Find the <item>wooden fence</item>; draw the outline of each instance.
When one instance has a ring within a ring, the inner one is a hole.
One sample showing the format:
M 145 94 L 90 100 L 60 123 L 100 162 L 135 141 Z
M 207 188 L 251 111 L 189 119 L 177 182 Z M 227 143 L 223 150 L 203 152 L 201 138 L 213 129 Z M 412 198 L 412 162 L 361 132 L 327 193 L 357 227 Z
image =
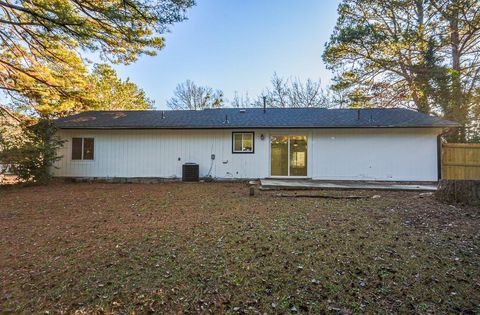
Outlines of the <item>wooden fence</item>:
M 442 178 L 447 179 L 480 180 L 480 144 L 456 144 L 451 143 L 442 145 Z

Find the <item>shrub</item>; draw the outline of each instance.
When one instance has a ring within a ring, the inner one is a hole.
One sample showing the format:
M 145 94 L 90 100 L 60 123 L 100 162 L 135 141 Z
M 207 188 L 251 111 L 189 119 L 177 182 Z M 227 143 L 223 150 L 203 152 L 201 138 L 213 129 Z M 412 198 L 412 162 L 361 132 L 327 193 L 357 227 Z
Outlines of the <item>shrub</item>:
M 11 135 L 7 137 L 5 136 L 0 137 L 0 159 L 2 163 L 8 165 L 11 171 L 21 179 L 28 182 L 33 182 L 42 184 L 46 183 L 51 179 L 51 175 L 50 171 L 56 161 L 62 157 L 57 155 L 58 149 L 62 147 L 64 142 L 56 134 L 57 130 L 52 121 L 44 119 L 40 119 L 34 126 L 21 125 L 21 133 Z

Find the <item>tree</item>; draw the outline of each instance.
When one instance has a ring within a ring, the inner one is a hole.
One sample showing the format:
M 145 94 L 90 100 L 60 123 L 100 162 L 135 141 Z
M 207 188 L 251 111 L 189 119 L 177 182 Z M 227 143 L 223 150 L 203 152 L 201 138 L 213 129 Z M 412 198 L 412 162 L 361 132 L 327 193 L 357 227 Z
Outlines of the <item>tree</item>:
M 471 142 L 480 143 L 480 89 L 478 89 L 474 94 L 473 101 L 472 99 L 472 104 L 477 104 L 471 107 L 473 107 L 470 129 L 469 127 L 467 130 L 468 134 L 467 135 L 467 140 L 468 138 Z
M 254 106 L 254 102 L 253 101 L 250 97 L 248 93 L 248 92 L 241 95 L 237 92 L 239 91 L 235 91 L 233 99 L 231 103 L 231 106 L 235 108 L 248 108 Z
M 136 60 L 141 55 L 153 55 L 164 46 L 164 40 L 161 36 L 171 24 L 183 20 L 186 9 L 194 4 L 192 0 L 124 0 L 102 1 L 54 0 L 12 1 L 0 0 L 0 88 L 8 93 L 11 98 L 23 105 L 28 104 L 24 99 L 31 100 L 35 111 L 40 115 L 50 115 L 53 107 L 59 108 L 61 112 L 89 102 L 79 98 L 84 87 L 85 78 L 88 74 L 78 52 L 83 51 L 99 52 L 102 58 L 111 62 L 128 64 Z
M 53 63 L 35 64 L 36 73 L 44 79 L 55 83 L 55 86 L 47 86 L 34 79 L 19 73 L 14 73 L 11 85 L 19 92 L 9 93 L 18 110 L 23 110 L 32 112 L 43 118 L 54 118 L 88 110 L 110 110 L 147 109 L 152 107 L 153 101 L 145 97 L 145 92 L 128 79 L 124 82 L 119 78 L 113 68 L 105 64 L 98 64 L 94 66 L 92 73 L 89 73 L 87 67 L 75 52 L 63 49 L 64 54 L 70 58 L 69 64 L 63 63 Z
M 271 79 L 272 87 L 265 90 L 262 96 L 257 99 L 256 106 L 263 106 L 263 97 L 267 98 L 269 107 L 278 107 L 282 108 L 289 107 L 332 107 L 330 95 L 323 89 L 320 81 L 314 81 L 308 78 L 304 83 L 298 79 L 287 79 L 281 78 L 275 73 Z
M 4 67 L 5 75 L 2 79 L 6 86 L 4 86 L 17 110 L 22 110 L 27 112 L 34 113 L 41 117 L 54 117 L 90 108 L 92 102 L 91 95 L 87 92 L 90 88 L 88 82 L 89 73 L 87 68 L 80 57 L 76 52 L 61 47 L 55 48 L 51 47 L 49 51 L 54 51 L 55 55 L 61 55 L 64 62 L 57 62 L 54 60 L 38 59 L 34 51 L 32 56 L 25 51 L 25 58 L 19 55 L 15 57 L 20 62 L 24 59 L 29 59 L 28 72 L 18 71 L 10 71 Z M 30 73 L 35 73 L 35 76 L 31 76 Z M 2 68 L 0 65 L 0 73 Z
M 425 47 L 427 42 L 425 36 L 426 20 L 433 24 L 431 7 L 426 7 L 422 0 L 391 1 L 371 0 L 364 1 L 358 0 L 344 0 L 338 8 L 339 16 L 335 29 L 326 47 L 323 57 L 329 68 L 336 72 L 334 89 L 345 91 L 350 99 L 352 105 L 361 107 L 372 106 L 401 106 L 414 107 L 425 112 L 431 111 L 424 103 L 424 94 L 421 87 L 415 79 L 417 72 L 423 72 L 422 67 Z M 379 96 L 382 100 L 381 104 L 377 101 Z
M 422 112 L 443 115 L 445 118 L 455 120 L 468 127 L 474 106 L 479 106 L 471 101 L 479 85 L 480 2 L 473 0 L 415 0 L 393 1 L 371 0 L 344 0 L 339 7 L 337 24 L 324 53 L 323 59 L 336 74 L 333 88 L 344 93 L 349 98 L 351 106 L 397 106 L 410 107 Z M 455 141 L 464 141 L 466 132 L 461 130 L 450 138 Z
M 56 130 L 52 121 L 40 119 L 37 123 L 31 126 L 24 124 L 22 127 L 23 132 L 12 134 L 8 137 L 0 137 L 0 146 L 2 149 L 0 152 L 0 159 L 4 164 L 9 166 L 11 171 L 23 180 L 43 184 L 47 182 L 51 179 L 50 169 L 61 157 L 57 155 L 58 149 L 65 143 L 56 134 Z
M 439 16 L 440 24 L 439 32 L 449 35 L 444 39 L 444 48 L 440 52 L 445 59 L 450 61 L 446 67 L 445 77 L 450 83 L 446 88 L 450 95 L 446 99 L 447 101 L 442 102 L 444 112 L 446 116 L 462 124 L 465 128 L 457 129 L 450 136 L 451 140 L 462 141 L 467 140 L 467 136 L 473 132 L 478 121 L 478 108 L 480 105 L 477 101 L 480 90 L 480 3 L 475 0 L 431 0 L 432 4 L 435 8 Z
M 193 81 L 187 80 L 186 82 L 178 84 L 174 92 L 174 97 L 167 101 L 167 106 L 172 109 L 177 110 L 199 110 L 209 108 L 218 108 L 223 106 L 224 102 L 224 96 L 222 91 L 213 89 L 209 87 L 204 87 L 196 85 Z
M 128 79 L 126 81 L 122 81 L 117 75 L 114 69 L 105 64 L 96 64 L 90 78 L 93 91 L 92 92 L 94 100 L 93 99 L 92 109 L 111 110 L 140 110 L 149 109 L 153 107 L 154 102 L 146 97 L 145 92 Z
M 17 136 L 21 131 L 21 121 L 19 117 L 8 109 L 4 107 L 0 106 L 0 152 L 2 149 L 1 145 L 2 141 L 10 141 L 9 139 Z

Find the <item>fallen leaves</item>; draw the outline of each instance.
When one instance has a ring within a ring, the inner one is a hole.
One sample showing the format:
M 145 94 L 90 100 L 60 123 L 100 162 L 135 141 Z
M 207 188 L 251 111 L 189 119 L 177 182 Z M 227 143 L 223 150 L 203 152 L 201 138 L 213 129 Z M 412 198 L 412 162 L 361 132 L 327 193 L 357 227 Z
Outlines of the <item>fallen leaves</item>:
M 52 310 L 70 313 L 208 313 L 371 313 L 379 309 L 394 313 L 427 313 L 476 312 L 480 303 L 479 229 L 480 215 L 476 209 L 458 207 L 454 209 L 437 202 L 429 195 L 401 192 L 382 192 L 381 198 L 345 199 L 351 192 L 328 192 L 340 198 L 275 198 L 274 193 L 264 192 L 249 197 L 247 186 L 237 183 L 210 183 L 185 185 L 178 182 L 158 185 L 62 184 L 39 188 L 10 189 L 3 191 L 0 207 L 0 276 L 3 284 L 0 309 L 13 312 L 25 311 L 34 313 Z

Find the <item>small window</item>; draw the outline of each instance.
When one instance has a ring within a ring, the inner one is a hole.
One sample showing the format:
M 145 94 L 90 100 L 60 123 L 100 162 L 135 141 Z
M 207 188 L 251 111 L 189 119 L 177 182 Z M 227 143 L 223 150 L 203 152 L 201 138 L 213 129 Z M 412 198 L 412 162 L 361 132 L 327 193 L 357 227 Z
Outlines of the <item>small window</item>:
M 86 160 L 93 160 L 94 158 L 94 139 L 92 138 L 84 138 L 83 151 L 83 159 Z
M 72 160 L 81 160 L 82 158 L 82 145 L 83 147 L 82 140 L 84 139 L 80 138 L 73 138 L 72 141 Z
M 93 160 L 94 158 L 94 138 L 72 138 L 72 160 Z
M 252 132 L 245 132 L 241 133 L 239 132 L 234 132 L 232 135 L 232 152 L 235 153 L 254 153 L 254 133 Z

